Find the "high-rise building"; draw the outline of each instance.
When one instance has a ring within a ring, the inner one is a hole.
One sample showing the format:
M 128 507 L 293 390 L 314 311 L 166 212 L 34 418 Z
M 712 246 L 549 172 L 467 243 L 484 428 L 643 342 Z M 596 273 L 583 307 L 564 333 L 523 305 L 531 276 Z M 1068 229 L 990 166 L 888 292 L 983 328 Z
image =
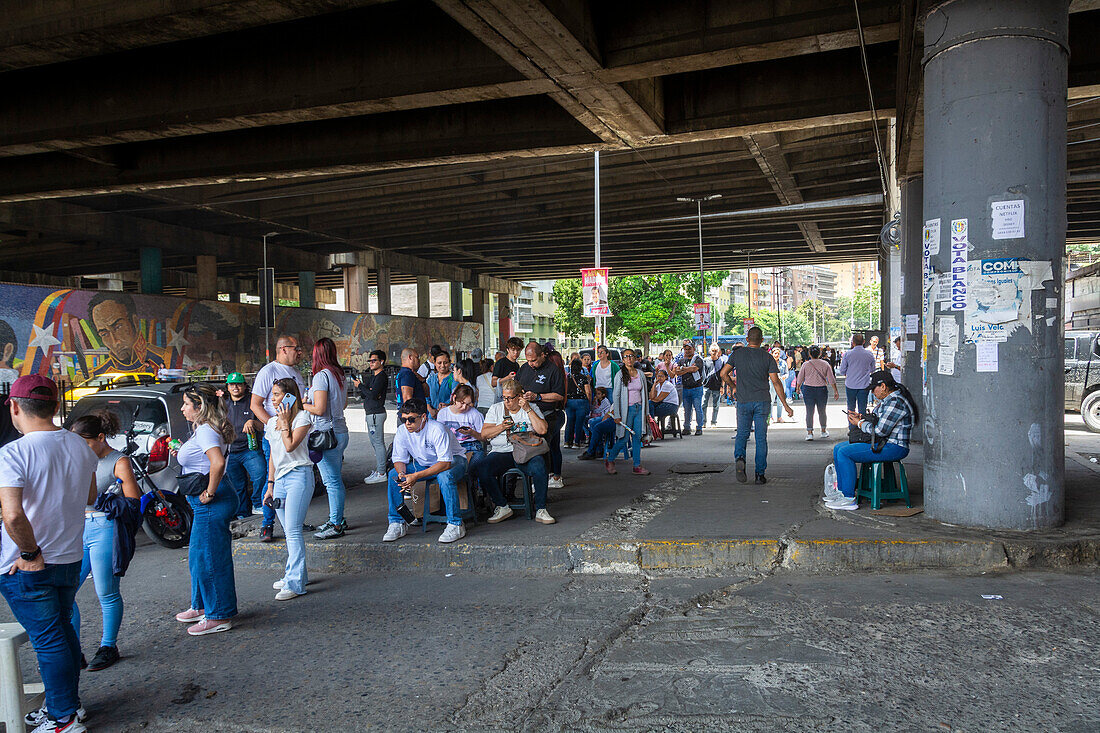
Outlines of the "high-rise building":
M 880 281 L 877 262 L 873 261 L 851 263 L 835 264 L 827 266 L 836 274 L 836 296 L 843 296 L 851 298 L 858 289 L 864 286 L 876 284 Z

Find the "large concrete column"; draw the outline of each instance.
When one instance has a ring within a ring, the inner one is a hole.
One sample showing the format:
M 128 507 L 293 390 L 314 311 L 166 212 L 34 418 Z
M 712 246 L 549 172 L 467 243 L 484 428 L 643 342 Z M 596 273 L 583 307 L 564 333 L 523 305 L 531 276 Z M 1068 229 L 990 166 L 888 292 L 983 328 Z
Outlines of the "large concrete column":
M 948 310 L 937 304 L 935 336 L 929 352 L 925 466 L 925 507 L 930 517 L 950 523 L 1012 529 L 1036 529 L 1061 525 L 1064 513 L 1064 414 L 1062 332 L 1058 309 L 1066 226 L 1066 108 L 1069 0 L 955 0 L 934 5 L 925 23 L 924 219 L 941 219 L 940 249 L 930 260 L 935 271 L 953 278 Z M 1022 202 L 1022 227 L 991 213 L 1004 201 Z M 974 343 L 984 337 L 974 327 L 990 333 L 1002 327 L 1007 325 L 1007 341 Z M 948 341 L 952 322 L 959 332 L 957 351 L 952 355 Z M 1043 270 L 1053 273 L 1054 281 L 1043 282 Z
M 299 307 L 308 308 L 316 308 L 315 277 L 315 272 L 311 271 L 299 271 L 298 282 L 299 280 Z M 365 308 L 363 312 L 368 312 Z
M 163 290 L 162 269 L 162 249 L 155 247 L 141 247 L 139 252 L 141 280 L 141 294 L 161 294 Z
M 921 287 L 922 271 L 923 185 L 923 178 L 915 175 L 901 183 L 901 208 L 902 216 L 901 245 L 898 251 L 898 262 L 904 287 L 900 292 L 900 320 L 905 358 L 903 366 L 903 384 L 909 389 L 923 414 L 923 390 L 924 370 L 922 366 L 923 308 Z M 916 441 L 923 441 L 923 419 L 914 426 L 912 438 Z M 916 316 L 916 330 L 910 330 L 914 319 L 905 316 Z
M 464 315 L 463 302 L 463 284 L 460 282 L 450 282 L 450 317 L 454 320 L 462 320 Z
M 197 281 L 196 296 L 199 299 L 216 300 L 218 296 L 217 277 L 217 267 L 216 256 L 208 255 L 196 255 L 196 264 Z
M 377 269 L 377 292 L 378 314 L 388 315 L 392 314 L 391 269 L 386 266 L 382 266 Z
M 418 275 L 416 281 L 417 316 L 421 318 L 431 318 L 431 284 L 430 277 L 425 275 Z
M 489 313 L 490 300 L 489 293 L 487 289 L 477 287 L 476 283 L 471 282 L 472 313 L 467 320 L 482 324 L 482 347 L 486 354 L 486 358 L 492 358 L 492 352 L 496 349 L 490 349 L 489 337 L 491 330 L 490 326 Z
M 497 295 L 498 309 L 498 326 L 499 340 L 502 348 L 507 339 L 514 335 L 512 320 L 511 296 L 501 293 Z
M 369 312 L 369 283 L 368 279 L 369 273 L 368 268 L 360 265 L 343 268 L 343 280 L 345 295 L 345 309 L 350 312 L 365 313 Z

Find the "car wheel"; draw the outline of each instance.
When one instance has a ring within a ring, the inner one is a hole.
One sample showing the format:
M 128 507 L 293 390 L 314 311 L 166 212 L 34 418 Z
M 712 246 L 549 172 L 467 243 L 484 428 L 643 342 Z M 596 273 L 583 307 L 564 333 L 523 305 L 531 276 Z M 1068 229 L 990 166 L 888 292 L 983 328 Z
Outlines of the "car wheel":
M 1094 432 L 1100 433 L 1100 389 L 1091 393 L 1084 398 L 1082 402 L 1081 412 L 1085 424 L 1088 429 Z

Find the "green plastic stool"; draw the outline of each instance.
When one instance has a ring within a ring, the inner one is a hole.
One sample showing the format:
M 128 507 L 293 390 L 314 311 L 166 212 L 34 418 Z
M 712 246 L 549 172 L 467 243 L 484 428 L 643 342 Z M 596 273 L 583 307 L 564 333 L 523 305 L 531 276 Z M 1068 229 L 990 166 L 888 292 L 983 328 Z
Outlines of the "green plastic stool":
M 857 497 L 863 497 L 871 499 L 873 509 L 880 509 L 884 500 L 890 501 L 904 499 L 908 508 L 913 506 L 909 493 L 904 465 L 899 462 L 888 461 L 867 463 L 862 464 L 856 493 Z M 900 484 L 897 478 L 894 467 L 896 462 L 900 473 Z

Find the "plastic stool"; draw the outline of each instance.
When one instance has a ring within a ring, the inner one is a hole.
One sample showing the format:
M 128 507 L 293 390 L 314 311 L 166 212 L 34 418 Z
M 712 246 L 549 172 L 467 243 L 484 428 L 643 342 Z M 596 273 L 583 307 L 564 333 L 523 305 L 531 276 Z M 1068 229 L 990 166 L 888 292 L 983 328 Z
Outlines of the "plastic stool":
M 681 425 L 678 412 L 670 415 L 662 416 L 660 425 L 662 432 L 666 435 L 672 434 L 679 438 L 683 437 Z
M 24 715 L 28 709 L 26 696 L 38 695 L 44 692 L 44 687 L 41 683 L 24 685 L 19 659 L 19 647 L 29 642 L 29 636 L 23 627 L 17 623 L 0 624 L 0 723 L 6 724 L 6 730 L 12 733 L 25 731 Z
M 862 464 L 856 495 L 871 499 L 873 509 L 880 509 L 884 500 L 893 500 L 904 499 L 907 507 L 912 507 L 912 502 L 909 494 L 905 469 L 903 463 L 891 461 L 866 463 Z M 893 468 L 897 464 L 900 474 L 900 483 Z
M 518 484 L 522 486 L 523 494 L 523 501 L 509 501 L 508 506 L 514 510 L 522 508 L 525 512 L 526 516 L 529 520 L 534 518 L 535 512 L 532 496 L 532 487 L 529 479 L 527 475 L 517 468 L 512 468 L 503 472 L 499 479 L 499 483 L 501 494 L 507 496 L 507 480 L 509 476 L 515 476 Z
M 430 492 L 432 485 L 438 485 L 438 480 L 434 477 L 426 479 L 424 498 L 425 505 L 422 520 L 422 532 L 427 532 L 427 524 L 432 523 L 448 524 L 447 514 L 430 514 Z M 467 492 L 467 509 L 459 508 L 458 514 L 465 524 L 471 525 L 476 524 L 476 507 L 472 481 L 465 478 L 456 489 L 461 492 L 463 483 Z M 446 506 L 441 494 L 440 504 Z

